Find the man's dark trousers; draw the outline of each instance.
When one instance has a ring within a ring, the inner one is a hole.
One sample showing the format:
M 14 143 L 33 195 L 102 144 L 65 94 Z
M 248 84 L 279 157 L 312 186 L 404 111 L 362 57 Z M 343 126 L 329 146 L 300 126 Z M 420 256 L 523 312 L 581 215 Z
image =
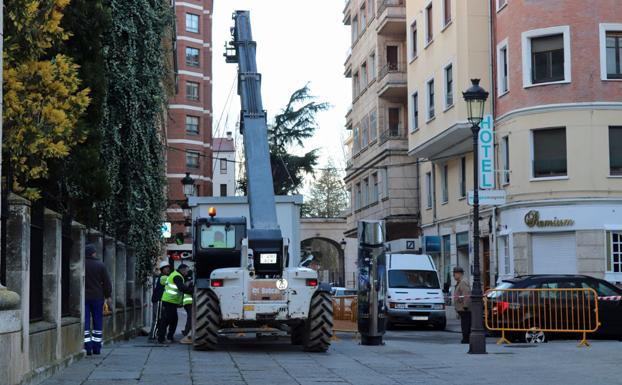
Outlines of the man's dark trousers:
M 185 336 L 189 334 L 191 330 L 192 326 L 192 309 L 193 305 L 191 304 L 185 304 L 184 307 L 187 316 L 186 321 L 185 327 L 182 333 Z
M 165 338 L 165 334 L 168 340 L 173 340 L 174 336 L 177 326 L 178 321 L 178 317 L 177 313 L 178 305 L 163 301 L 162 302 L 162 310 L 161 323 L 158 329 L 158 342 L 164 342 Z M 168 336 L 167 333 L 167 327 L 168 329 Z
M 88 355 L 92 353 L 96 354 L 100 354 L 103 336 L 103 307 L 104 301 L 103 299 L 93 300 L 87 300 L 85 302 L 85 322 L 84 343 L 84 347 Z M 92 328 L 91 325 L 91 316 L 92 318 Z
M 471 313 L 468 309 L 463 311 L 458 312 L 460 316 L 462 335 L 462 342 L 468 342 L 469 340 L 471 328 Z
M 152 322 L 151 329 L 149 334 L 149 338 L 153 340 L 153 339 L 157 339 L 159 327 L 161 322 L 162 301 L 152 302 Z

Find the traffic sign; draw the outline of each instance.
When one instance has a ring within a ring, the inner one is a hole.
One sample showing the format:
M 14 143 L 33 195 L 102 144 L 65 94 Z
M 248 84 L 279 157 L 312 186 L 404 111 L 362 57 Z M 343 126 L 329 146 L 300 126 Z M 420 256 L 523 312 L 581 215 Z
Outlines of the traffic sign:
M 479 204 L 492 206 L 506 204 L 506 194 L 505 190 L 479 190 Z M 467 200 L 469 205 L 473 205 L 473 198 L 474 192 L 469 190 Z

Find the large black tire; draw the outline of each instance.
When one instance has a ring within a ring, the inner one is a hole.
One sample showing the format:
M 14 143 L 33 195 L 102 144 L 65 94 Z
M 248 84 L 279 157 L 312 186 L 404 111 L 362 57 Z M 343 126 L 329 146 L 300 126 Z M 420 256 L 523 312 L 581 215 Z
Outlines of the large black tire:
M 310 352 L 326 352 L 330 345 L 330 341 L 333 331 L 333 311 L 331 298 L 329 294 L 323 292 L 314 296 L 311 301 L 309 317 L 306 323 L 306 331 L 304 337 L 304 350 Z
M 218 331 L 220 328 L 221 316 L 218 299 L 214 292 L 208 289 L 196 289 L 194 295 L 193 308 L 192 337 L 194 350 L 215 350 L 218 343 Z
M 301 322 L 297 324 L 290 327 L 290 332 L 291 344 L 294 345 L 301 345 L 304 343 L 306 328 L 306 324 L 305 322 Z

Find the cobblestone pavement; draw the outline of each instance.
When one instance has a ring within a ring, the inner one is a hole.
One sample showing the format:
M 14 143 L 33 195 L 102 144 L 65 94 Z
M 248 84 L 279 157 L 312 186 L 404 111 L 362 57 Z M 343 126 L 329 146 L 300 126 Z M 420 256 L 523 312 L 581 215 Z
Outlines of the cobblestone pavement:
M 619 369 L 622 343 L 617 341 L 593 341 L 592 348 L 576 348 L 576 341 L 556 341 L 538 346 L 532 345 L 498 346 L 490 338 L 487 355 L 466 355 L 467 346 L 458 343 L 460 337 L 458 333 L 408 329 L 387 332 L 384 346 L 362 346 L 349 334 L 339 334 L 327 354 L 304 353 L 298 347 L 290 345 L 287 339 L 257 341 L 255 337 L 243 337 L 224 343 L 218 352 L 196 352 L 186 345 L 174 344 L 167 346 L 154 345 L 142 337 L 105 347 L 101 356 L 86 357 L 43 383 L 45 385 L 134 385 L 143 384 L 200 385 L 204 384 L 225 385 L 243 384 L 270 385 L 293 384 L 312 385 L 332 385 L 461 384 L 606 384 L 622 384 L 622 376 Z

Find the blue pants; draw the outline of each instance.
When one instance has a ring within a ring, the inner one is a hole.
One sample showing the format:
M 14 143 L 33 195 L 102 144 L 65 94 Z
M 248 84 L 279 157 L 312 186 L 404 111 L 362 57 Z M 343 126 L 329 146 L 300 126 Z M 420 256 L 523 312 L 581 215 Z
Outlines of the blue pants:
M 84 348 L 89 355 L 92 352 L 96 354 L 100 354 L 103 334 L 103 309 L 104 299 L 99 300 L 85 300 L 85 321 L 84 344 Z M 92 318 L 92 325 L 91 322 L 91 316 Z

